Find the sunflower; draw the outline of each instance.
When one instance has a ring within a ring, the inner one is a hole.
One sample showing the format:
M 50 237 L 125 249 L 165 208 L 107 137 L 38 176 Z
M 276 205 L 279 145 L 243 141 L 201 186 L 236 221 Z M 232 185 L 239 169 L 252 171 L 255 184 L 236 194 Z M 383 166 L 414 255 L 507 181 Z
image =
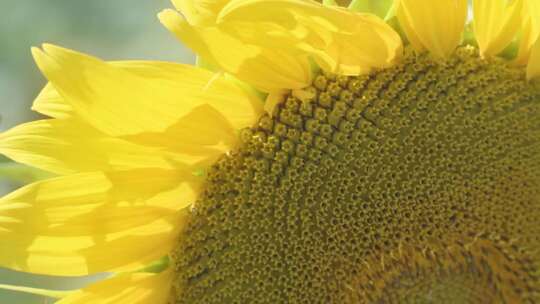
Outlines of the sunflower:
M 108 62 L 50 44 L 32 50 L 37 65 L 50 82 L 36 99 L 33 109 L 51 118 L 25 123 L 0 135 L 0 152 L 16 161 L 55 173 L 57 177 L 26 186 L 0 199 L 0 265 L 16 270 L 51 275 L 75 276 L 106 272 L 112 276 L 80 290 L 61 293 L 10 286 L 3 287 L 61 297 L 58 303 L 531 303 L 540 301 L 540 2 L 533 0 L 473 0 L 473 22 L 467 23 L 467 0 L 352 1 L 347 9 L 332 1 L 286 0 L 172 0 L 178 10 L 166 9 L 158 15 L 163 24 L 199 55 L 197 66 L 151 61 Z

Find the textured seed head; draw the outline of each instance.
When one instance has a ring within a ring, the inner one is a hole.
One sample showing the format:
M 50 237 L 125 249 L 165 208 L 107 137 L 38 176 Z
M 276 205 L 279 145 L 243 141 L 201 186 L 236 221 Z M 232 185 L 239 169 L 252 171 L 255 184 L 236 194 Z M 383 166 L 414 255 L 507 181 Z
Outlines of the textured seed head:
M 195 205 L 187 228 L 173 257 L 177 269 L 175 303 L 321 303 L 498 302 L 514 303 L 539 301 L 540 229 L 540 87 L 525 81 L 524 71 L 510 67 L 501 61 L 480 59 L 472 48 L 460 48 L 453 57 L 442 63 L 409 52 L 397 66 L 358 77 L 349 77 L 321 74 L 314 78 L 315 99 L 305 102 L 291 96 L 277 106 L 274 116 L 263 116 L 257 126 L 242 135 L 243 145 L 224 157 L 210 170 L 204 191 Z

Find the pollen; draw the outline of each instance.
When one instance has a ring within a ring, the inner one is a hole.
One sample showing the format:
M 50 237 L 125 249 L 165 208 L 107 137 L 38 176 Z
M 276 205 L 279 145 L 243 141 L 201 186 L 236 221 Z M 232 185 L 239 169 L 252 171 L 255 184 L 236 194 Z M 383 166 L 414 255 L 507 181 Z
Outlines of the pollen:
M 174 303 L 413 303 L 454 301 L 470 303 L 501 302 L 515 303 L 540 301 L 539 269 L 540 263 L 540 85 L 526 82 L 525 71 L 498 59 L 481 59 L 474 48 L 464 46 L 443 62 L 409 51 L 395 66 L 361 76 L 349 77 L 324 73 L 318 74 L 301 101 L 293 92 L 268 115 L 261 117 L 257 126 L 242 131 L 240 147 L 224 156 L 207 173 L 207 181 L 172 257 L 176 273 Z

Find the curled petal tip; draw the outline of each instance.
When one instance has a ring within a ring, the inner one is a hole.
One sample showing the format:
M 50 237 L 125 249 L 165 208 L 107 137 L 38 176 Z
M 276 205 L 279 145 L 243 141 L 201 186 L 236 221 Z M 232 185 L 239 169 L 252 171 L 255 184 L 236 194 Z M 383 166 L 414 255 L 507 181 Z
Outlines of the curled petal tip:
M 172 24 L 177 21 L 179 20 L 183 20 L 183 17 L 176 11 L 172 9 L 165 9 L 163 10 L 157 14 L 158 18 L 162 24 L 167 25 L 165 26 Z

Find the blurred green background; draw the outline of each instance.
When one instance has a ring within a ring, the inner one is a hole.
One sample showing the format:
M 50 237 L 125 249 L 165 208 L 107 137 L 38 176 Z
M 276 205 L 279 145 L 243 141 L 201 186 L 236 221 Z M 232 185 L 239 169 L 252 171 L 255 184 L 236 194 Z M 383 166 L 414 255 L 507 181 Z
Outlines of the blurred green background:
M 95 0 L 89 1 L 77 0 L 73 1 L 61 0 L 1 0 L 0 11 L 4 13 L 0 19 L 0 132 L 23 122 L 39 118 L 37 114 L 30 112 L 31 103 L 46 81 L 35 66 L 30 53 L 30 46 L 38 46 L 45 41 L 91 54 L 107 60 L 132 59 L 144 59 L 163 60 L 190 63 L 194 62 L 194 55 L 175 40 L 158 21 L 156 15 L 161 9 L 172 7 L 168 0 Z M 56 289 L 69 289 L 83 285 L 96 278 L 53 278 L 18 273 L 0 268 L 0 284 L 7 284 Z M 40 175 L 34 172 L 19 168 L 0 156 L 0 196 Z M 14 304 L 53 303 L 52 299 L 9 291 L 0 290 L 0 304 Z

